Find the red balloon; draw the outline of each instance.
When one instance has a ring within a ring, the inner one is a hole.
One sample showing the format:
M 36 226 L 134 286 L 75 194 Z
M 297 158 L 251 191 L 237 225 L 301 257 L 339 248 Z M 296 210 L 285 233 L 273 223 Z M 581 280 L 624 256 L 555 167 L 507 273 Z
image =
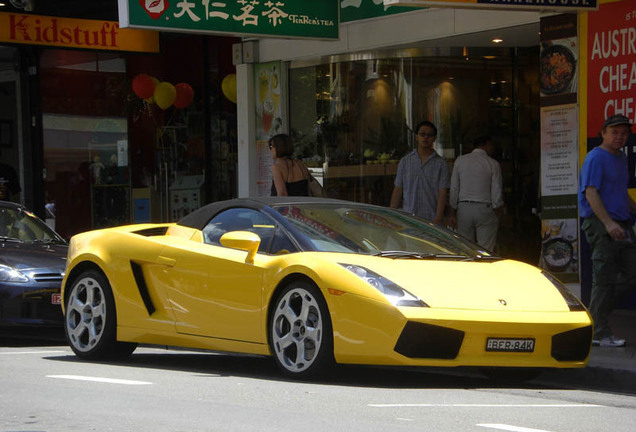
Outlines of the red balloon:
M 180 83 L 175 86 L 176 92 L 176 96 L 175 100 L 173 104 L 175 107 L 179 109 L 187 107 L 193 100 L 194 96 L 194 92 L 192 88 L 189 84 L 185 83 Z
M 132 88 L 135 94 L 139 97 L 143 99 L 149 98 L 154 94 L 155 88 L 155 84 L 151 76 L 144 73 L 142 73 L 135 76 L 132 82 Z

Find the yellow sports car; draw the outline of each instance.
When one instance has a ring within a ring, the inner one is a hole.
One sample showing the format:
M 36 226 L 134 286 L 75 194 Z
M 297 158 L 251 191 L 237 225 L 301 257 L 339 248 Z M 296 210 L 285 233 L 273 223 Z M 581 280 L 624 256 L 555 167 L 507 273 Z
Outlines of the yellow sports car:
M 138 344 L 155 344 L 272 356 L 285 374 L 304 378 L 321 374 L 337 363 L 373 365 L 511 367 L 524 371 L 534 368 L 573 368 L 587 365 L 593 332 L 590 316 L 578 299 L 552 275 L 530 265 L 497 257 L 445 229 L 401 211 L 383 207 L 337 200 L 299 197 L 268 197 L 229 200 L 206 205 L 176 223 L 132 225 L 87 232 L 72 237 L 62 292 L 67 340 L 77 357 L 89 359 L 128 357 Z

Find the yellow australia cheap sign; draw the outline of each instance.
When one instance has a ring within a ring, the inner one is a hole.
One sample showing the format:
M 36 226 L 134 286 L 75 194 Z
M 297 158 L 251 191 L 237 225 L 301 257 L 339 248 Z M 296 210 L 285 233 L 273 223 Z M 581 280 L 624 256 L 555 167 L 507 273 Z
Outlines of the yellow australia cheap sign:
M 159 41 L 157 32 L 147 30 L 125 29 L 119 29 L 119 23 L 110 21 L 89 20 L 15 13 L 0 13 L 0 43 L 24 44 L 106 50 L 142 52 L 159 52 Z

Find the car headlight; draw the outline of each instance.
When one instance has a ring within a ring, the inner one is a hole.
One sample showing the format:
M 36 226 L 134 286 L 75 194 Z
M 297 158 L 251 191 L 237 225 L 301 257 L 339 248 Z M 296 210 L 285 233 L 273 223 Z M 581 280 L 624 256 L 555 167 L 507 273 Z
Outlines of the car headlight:
M 586 311 L 585 307 L 575 295 L 562 283 L 555 277 L 549 273 L 545 272 L 541 272 L 545 277 L 552 282 L 562 296 L 571 311 Z
M 340 264 L 345 268 L 350 271 L 376 289 L 386 297 L 389 302 L 396 306 L 429 307 L 426 303 L 398 285 L 390 280 L 375 273 L 361 266 L 346 264 Z
M 3 265 L 0 265 L 0 281 L 7 282 L 11 282 L 24 283 L 30 280 L 22 273 L 14 268 Z

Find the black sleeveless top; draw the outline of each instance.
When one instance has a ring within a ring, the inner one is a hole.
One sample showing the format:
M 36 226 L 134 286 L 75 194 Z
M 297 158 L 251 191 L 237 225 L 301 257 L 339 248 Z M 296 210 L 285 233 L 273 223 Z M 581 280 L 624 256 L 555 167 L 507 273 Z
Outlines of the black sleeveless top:
M 285 182 L 285 184 L 288 196 L 308 196 L 308 179 L 302 179 L 297 181 L 291 182 Z M 277 196 L 276 186 L 272 180 L 271 192 L 271 196 Z M 287 159 L 285 159 L 285 163 L 287 164 Z M 293 170 L 293 164 L 292 167 Z

